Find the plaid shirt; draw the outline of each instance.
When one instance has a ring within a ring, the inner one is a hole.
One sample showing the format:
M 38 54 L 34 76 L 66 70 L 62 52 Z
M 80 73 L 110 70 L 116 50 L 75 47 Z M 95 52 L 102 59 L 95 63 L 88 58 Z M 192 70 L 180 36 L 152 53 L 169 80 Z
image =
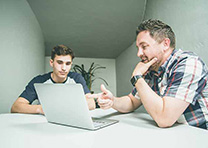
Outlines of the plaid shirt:
M 154 91 L 161 97 L 168 96 L 178 99 L 180 99 L 190 103 L 190 104 L 184 112 L 176 122 L 190 124 L 188 125 L 199 127 L 204 129 L 208 129 L 208 84 L 207 86 L 208 72 L 207 67 L 201 59 L 193 53 L 175 49 L 170 56 L 163 65 L 159 69 L 157 73 L 152 71 L 145 76 L 145 80 Z M 135 87 L 133 88 L 132 93 L 136 98 L 140 98 Z

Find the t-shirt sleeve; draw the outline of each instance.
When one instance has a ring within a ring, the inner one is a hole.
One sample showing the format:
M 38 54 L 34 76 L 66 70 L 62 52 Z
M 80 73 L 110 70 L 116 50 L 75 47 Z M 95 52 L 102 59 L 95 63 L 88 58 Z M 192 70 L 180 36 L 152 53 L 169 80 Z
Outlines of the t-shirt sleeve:
M 200 93 L 203 89 L 206 83 L 206 74 L 203 70 L 203 64 L 198 58 L 194 57 L 191 57 L 180 60 L 179 59 L 176 65 L 171 69 L 169 74 L 167 87 L 163 96 L 168 96 L 176 98 L 181 99 L 190 103 L 195 104 L 197 96 L 201 94 Z
M 83 86 L 84 92 L 85 94 L 90 93 L 90 91 L 86 84 L 86 82 L 82 76 L 82 75 L 77 73 L 77 75 L 75 79 L 76 84 L 77 83 L 79 83 Z
M 28 100 L 30 104 L 35 100 L 38 99 L 37 94 L 34 87 L 34 83 L 36 82 L 37 77 L 36 77 L 32 79 L 25 88 L 25 89 L 21 94 L 19 97 L 22 97 Z

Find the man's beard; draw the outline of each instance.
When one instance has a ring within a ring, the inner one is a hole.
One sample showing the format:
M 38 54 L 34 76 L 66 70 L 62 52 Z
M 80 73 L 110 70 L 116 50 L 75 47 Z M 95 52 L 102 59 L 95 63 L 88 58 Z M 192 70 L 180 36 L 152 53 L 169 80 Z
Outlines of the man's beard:
M 149 67 L 149 71 L 157 71 L 159 67 L 159 63 L 157 62 L 154 63 L 154 64 Z
M 157 71 L 158 67 L 159 69 L 159 65 L 158 61 L 156 62 L 152 65 L 149 67 L 148 71 Z M 150 59 L 146 58 L 142 60 L 143 63 L 147 63 L 151 61 L 153 58 L 149 60 Z
M 159 67 L 159 63 L 157 60 L 154 64 L 149 67 L 148 71 L 157 71 Z M 141 57 L 141 62 L 145 63 L 145 64 L 149 62 L 153 59 L 156 57 L 154 57 L 150 59 L 146 56 L 142 56 L 144 57 Z

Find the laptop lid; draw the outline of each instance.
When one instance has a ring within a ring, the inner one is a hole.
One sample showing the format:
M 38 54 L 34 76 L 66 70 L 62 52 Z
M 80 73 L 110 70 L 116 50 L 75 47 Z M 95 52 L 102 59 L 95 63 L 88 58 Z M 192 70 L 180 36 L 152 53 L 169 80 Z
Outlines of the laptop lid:
M 47 83 L 43 84 L 37 83 L 35 84 L 34 84 L 38 97 L 43 109 L 45 116 L 48 121 L 48 122 L 53 123 L 65 125 L 86 129 L 95 130 L 114 124 L 118 122 L 117 120 L 105 119 L 100 119 L 92 120 L 88 107 L 88 106 L 83 89 L 82 85 L 80 84 L 49 84 Z
M 89 129 L 94 129 L 94 126 L 90 114 L 87 103 L 82 86 L 81 84 L 41 84 L 37 83 L 33 85 L 35 86 L 35 88 L 44 112 L 48 122 L 55 123 L 77 127 Z

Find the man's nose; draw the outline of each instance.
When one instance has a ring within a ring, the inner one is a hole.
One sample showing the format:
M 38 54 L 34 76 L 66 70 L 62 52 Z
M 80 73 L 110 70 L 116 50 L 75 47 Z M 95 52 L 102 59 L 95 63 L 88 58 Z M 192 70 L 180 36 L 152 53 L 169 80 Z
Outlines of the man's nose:
M 64 70 L 66 70 L 66 65 L 64 63 L 62 66 L 62 70 L 66 71 Z
M 140 57 L 143 55 L 143 50 L 140 48 L 138 48 L 137 56 Z

